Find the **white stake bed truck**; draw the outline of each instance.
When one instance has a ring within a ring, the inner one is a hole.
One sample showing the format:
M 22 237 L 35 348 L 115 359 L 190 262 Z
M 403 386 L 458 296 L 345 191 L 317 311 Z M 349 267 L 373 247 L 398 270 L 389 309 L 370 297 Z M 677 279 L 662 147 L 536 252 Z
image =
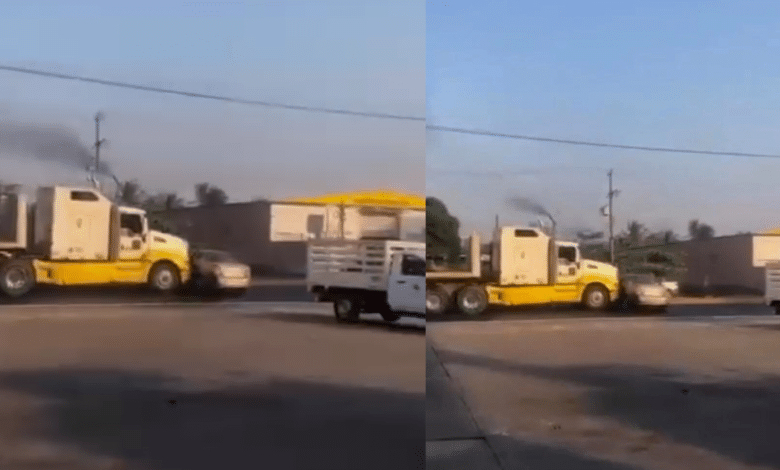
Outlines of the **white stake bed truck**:
M 776 314 L 780 315 L 780 262 L 768 262 L 765 267 L 765 304 L 773 308 Z
M 361 313 L 380 313 L 386 321 L 392 322 L 403 316 L 425 317 L 425 244 L 420 242 L 388 240 L 336 240 L 332 241 L 311 241 L 308 246 L 307 284 L 309 291 L 316 295 L 319 302 L 334 302 L 334 312 L 338 321 L 347 322 L 357 321 Z

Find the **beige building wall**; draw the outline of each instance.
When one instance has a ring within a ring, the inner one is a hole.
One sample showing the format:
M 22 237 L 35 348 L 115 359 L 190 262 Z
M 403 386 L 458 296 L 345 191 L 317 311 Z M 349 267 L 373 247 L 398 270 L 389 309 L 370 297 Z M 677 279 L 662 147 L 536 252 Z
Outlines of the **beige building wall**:
M 223 206 L 182 208 L 161 214 L 190 243 L 227 251 L 251 266 L 259 273 L 304 275 L 306 270 L 306 244 L 308 240 L 320 238 L 339 238 L 342 228 L 341 223 L 342 213 L 344 218 L 343 231 L 345 239 L 359 239 L 363 237 L 388 237 L 424 241 L 424 226 L 425 214 L 423 210 L 400 209 L 378 210 L 366 208 L 329 205 L 258 201 L 254 202 L 227 204 Z
M 341 207 L 332 205 L 299 204 L 293 203 L 272 203 L 271 208 L 271 241 L 302 241 L 310 239 L 333 238 L 342 238 L 350 240 L 365 238 L 396 238 L 420 241 L 424 240 L 425 214 L 424 210 L 400 209 L 380 209 L 361 207 Z
M 683 249 L 687 270 L 684 283 L 695 290 L 709 290 L 715 293 L 762 294 L 764 289 L 764 273 L 763 268 L 753 266 L 753 235 L 745 234 L 725 237 L 719 237 L 708 240 L 683 242 Z
M 304 241 L 287 241 L 271 242 L 270 236 L 271 204 L 263 201 L 232 204 L 214 207 L 198 207 L 178 209 L 165 213 L 164 217 L 178 233 L 194 245 L 223 250 L 229 252 L 242 261 L 252 266 L 256 274 L 291 274 L 300 275 L 305 274 L 306 258 L 306 246 Z
M 672 244 L 669 248 L 681 254 L 686 268 L 679 279 L 682 290 L 693 293 L 732 294 L 759 295 L 764 293 L 764 266 L 766 262 L 780 260 L 780 235 L 739 234 L 730 236 L 717 237 L 709 240 L 684 241 Z M 636 251 L 642 251 L 648 248 L 640 248 Z

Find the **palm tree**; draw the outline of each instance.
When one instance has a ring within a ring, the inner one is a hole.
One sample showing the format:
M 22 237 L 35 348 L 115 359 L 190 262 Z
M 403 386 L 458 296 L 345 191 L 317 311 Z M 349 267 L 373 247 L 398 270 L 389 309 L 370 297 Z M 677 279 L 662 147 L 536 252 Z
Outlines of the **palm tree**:
M 228 197 L 224 190 L 216 186 L 211 185 L 208 183 L 198 183 L 195 187 L 195 194 L 199 205 L 204 206 L 210 206 L 221 205 L 227 203 Z
M 715 233 L 714 228 L 707 224 L 701 223 L 698 219 L 694 219 L 689 221 L 689 234 L 692 240 L 701 240 L 713 238 Z
M 170 210 L 175 209 L 181 207 L 183 203 L 182 199 L 178 197 L 176 193 L 170 193 L 165 195 L 164 206 L 166 210 Z
M 646 229 L 644 225 L 635 220 L 629 223 L 627 229 L 627 240 L 630 245 L 635 246 L 639 245 L 643 241 L 645 237 Z
M 119 199 L 121 203 L 131 206 L 135 206 L 139 205 L 142 194 L 142 191 L 139 184 L 135 181 L 129 181 L 121 184 L 120 190 Z

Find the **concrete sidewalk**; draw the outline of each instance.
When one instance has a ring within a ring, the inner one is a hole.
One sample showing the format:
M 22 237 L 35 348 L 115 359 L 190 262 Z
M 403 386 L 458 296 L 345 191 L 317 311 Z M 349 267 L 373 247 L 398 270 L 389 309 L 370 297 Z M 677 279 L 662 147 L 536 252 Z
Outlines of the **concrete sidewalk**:
M 498 459 L 489 444 L 487 438 L 477 426 L 460 394 L 436 355 L 432 346 L 429 342 L 426 346 L 426 470 L 480 469 L 489 470 L 501 470 Z

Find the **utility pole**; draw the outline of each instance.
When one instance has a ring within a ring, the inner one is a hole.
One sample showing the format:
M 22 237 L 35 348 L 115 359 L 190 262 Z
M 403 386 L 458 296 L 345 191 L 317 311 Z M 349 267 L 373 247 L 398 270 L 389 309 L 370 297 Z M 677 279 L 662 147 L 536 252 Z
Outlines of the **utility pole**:
M 100 156 L 100 149 L 101 145 L 105 142 L 105 139 L 100 139 L 99 129 L 100 121 L 103 117 L 102 113 L 98 112 L 94 117 L 96 126 L 95 128 L 96 132 L 95 149 L 96 149 L 95 158 L 95 166 L 94 168 L 95 172 L 99 172 Z
M 612 178 L 613 174 L 613 170 L 611 168 L 608 172 L 609 184 L 608 200 L 609 202 L 608 208 L 609 224 L 609 239 L 610 259 L 612 264 L 616 263 L 615 262 L 615 255 L 614 232 L 613 200 L 613 198 L 620 192 L 613 189 L 613 182 Z

